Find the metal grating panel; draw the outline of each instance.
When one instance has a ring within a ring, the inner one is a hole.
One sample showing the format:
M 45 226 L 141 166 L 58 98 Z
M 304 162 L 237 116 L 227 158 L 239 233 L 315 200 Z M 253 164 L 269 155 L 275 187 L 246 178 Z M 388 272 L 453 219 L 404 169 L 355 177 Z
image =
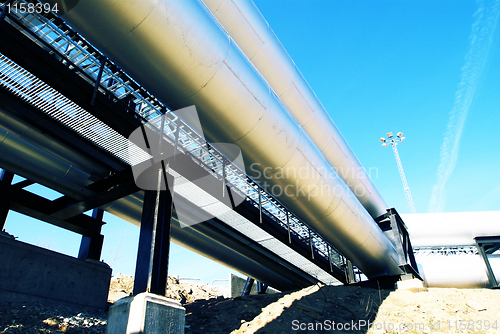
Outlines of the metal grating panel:
M 9 91 L 64 125 L 130 165 L 136 164 L 151 158 L 151 156 L 119 134 L 114 130 L 83 109 L 60 93 L 18 65 L 2 54 L 0 54 L 0 85 Z M 129 155 L 128 150 L 135 152 L 135 155 Z

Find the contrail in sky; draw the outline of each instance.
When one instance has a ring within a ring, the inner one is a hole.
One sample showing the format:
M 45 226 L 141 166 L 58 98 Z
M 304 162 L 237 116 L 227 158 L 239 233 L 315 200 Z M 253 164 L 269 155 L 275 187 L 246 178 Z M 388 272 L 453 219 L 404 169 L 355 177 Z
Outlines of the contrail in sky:
M 443 211 L 445 200 L 445 187 L 446 183 L 454 171 L 458 155 L 460 139 L 465 121 L 480 77 L 486 65 L 490 48 L 494 39 L 494 35 L 500 16 L 500 0 L 493 1 L 489 0 L 478 0 L 479 7 L 474 15 L 475 20 L 472 26 L 469 49 L 465 57 L 466 63 L 461 69 L 461 79 L 455 97 L 454 105 L 451 111 L 440 153 L 440 162 L 437 173 L 437 182 L 433 188 L 428 211 L 431 212 L 439 212 Z

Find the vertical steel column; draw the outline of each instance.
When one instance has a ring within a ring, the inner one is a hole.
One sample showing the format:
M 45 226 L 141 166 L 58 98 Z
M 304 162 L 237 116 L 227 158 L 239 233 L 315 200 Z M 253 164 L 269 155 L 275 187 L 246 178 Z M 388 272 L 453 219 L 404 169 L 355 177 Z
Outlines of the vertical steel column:
M 223 187 L 222 196 L 225 197 L 226 181 L 226 159 L 223 155 L 222 157 L 222 183 Z
M 353 268 L 352 263 L 350 260 L 347 260 L 347 267 L 348 283 L 354 283 L 356 282 L 356 278 L 355 277 Z
M 101 234 L 90 236 L 82 236 L 82 238 L 78 255 L 78 259 L 91 259 L 99 261 L 102 253 L 102 249 L 104 236 Z M 104 212 L 102 209 L 94 208 L 92 213 L 92 217 L 102 223 L 103 221 L 103 216 Z
M 243 290 L 241 294 L 242 297 L 250 294 L 254 281 L 254 279 L 249 277 L 248 276 L 244 286 Z
M 392 231 L 392 237 L 395 248 L 399 257 L 399 261 L 398 265 L 402 265 L 406 264 L 406 258 L 402 243 L 401 237 L 401 233 L 398 222 L 397 222 L 395 214 L 388 210 L 389 211 L 389 215 L 390 223 Z
M 309 234 L 309 242 L 310 246 L 311 254 L 312 259 L 314 259 L 314 253 L 313 242 L 312 233 L 310 228 L 308 228 Z
M 483 238 L 484 239 L 491 239 L 495 240 L 497 244 L 499 243 L 500 239 L 496 238 L 484 238 L 478 237 L 480 238 L 475 238 L 476 246 L 480 255 L 484 262 L 486 267 L 486 271 L 488 278 L 489 281 L 493 288 L 498 288 L 499 286 L 494 273 L 492 269 L 484 247 L 487 242 L 481 242 Z
M 327 247 L 328 251 L 328 258 L 329 262 L 330 272 L 333 272 L 332 260 L 331 251 L 331 247 L 328 243 Z
M 104 68 L 107 61 L 107 58 L 103 56 L 101 60 L 101 65 L 97 76 L 95 85 L 92 98 L 91 101 L 91 105 L 93 106 L 95 102 L 100 85 L 101 80 Z
M 257 189 L 259 197 L 258 196 L 259 202 L 259 222 L 261 225 L 263 221 L 262 218 L 262 196 L 260 187 L 258 185 Z
M 178 117 L 175 121 L 176 130 L 175 135 L 174 153 L 173 157 L 174 161 L 176 161 L 176 157 L 178 146 L 179 138 L 181 123 L 179 118 Z
M 114 80 L 113 78 L 109 78 L 107 83 L 107 87 L 108 89 L 105 94 L 106 97 L 109 98 L 111 97 L 111 91 L 110 93 L 109 88 L 114 84 Z
M 161 295 L 165 295 L 166 291 L 168 268 L 168 264 L 172 210 L 172 200 L 171 191 L 154 191 L 146 190 L 144 197 L 142 217 L 138 251 L 133 295 L 143 292 L 149 292 Z M 173 185 L 173 176 L 164 172 L 163 174 L 166 180 L 166 184 Z
M 288 241 L 290 245 L 291 243 L 291 236 L 290 225 L 289 216 L 289 212 L 290 211 L 286 210 L 287 227 L 288 233 Z
M 267 285 L 261 282 L 257 282 L 257 294 L 265 294 L 268 287 Z
M 414 268 L 418 273 L 418 268 L 414 254 L 413 248 L 411 242 L 410 236 L 409 235 L 407 230 L 404 235 L 405 241 L 405 251 L 407 255 L 407 257 L 412 268 Z
M 4 229 L 5 224 L 10 208 L 10 203 L 6 201 L 2 201 L 4 202 L 0 202 L 0 231 Z M 14 175 L 14 174 L 9 172 L 2 169 L 0 172 L 0 182 L 10 185 L 12 182 Z

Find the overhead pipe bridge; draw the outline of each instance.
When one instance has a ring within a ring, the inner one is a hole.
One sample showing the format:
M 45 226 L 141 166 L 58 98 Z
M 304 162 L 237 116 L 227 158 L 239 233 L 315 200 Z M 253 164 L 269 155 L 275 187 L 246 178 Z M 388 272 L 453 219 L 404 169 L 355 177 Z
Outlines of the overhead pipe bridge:
M 337 173 L 340 168 L 362 168 L 331 120 L 326 123 L 334 138 L 335 145 L 326 147 L 312 136 L 314 125 L 322 121 L 311 116 L 307 126 L 277 94 L 277 89 L 260 69 L 255 67 L 201 1 L 91 1 L 81 2 L 62 17 L 72 28 L 55 17 L 9 16 L 10 23 L 21 25 L 32 42 L 8 25 L 1 28 L 10 39 L 0 50 L 4 55 L 2 71 L 7 71 L 9 59 L 24 62 L 21 66 L 59 91 L 78 107 L 86 122 L 95 122 L 86 133 L 78 132 L 79 124 L 65 125 L 63 118 L 43 109 L 42 103 L 34 104 L 19 91 L 26 87 L 6 83 L 9 75 L 4 76 L 3 89 L 17 95 L 9 106 L 2 105 L 2 152 L 15 153 L 20 146 L 31 160 L 39 156 L 38 167 L 34 169 L 19 161 L 2 160 L 2 167 L 59 191 L 75 201 L 72 210 L 44 213 L 45 218 L 52 221 L 81 213 L 96 205 L 133 223 L 140 224 L 143 195 L 134 185 L 126 171 L 135 163 L 125 154 L 128 135 L 139 126 L 170 109 L 164 141 L 183 152 L 171 166 L 171 174 L 181 181 L 190 168 L 214 175 L 213 188 L 197 189 L 200 195 L 227 206 L 227 195 L 242 196 L 243 206 L 234 209 L 236 215 L 232 222 L 192 206 L 196 199 L 174 189 L 184 205 L 199 216 L 207 215 L 207 222 L 181 229 L 182 222 L 172 222 L 172 236 L 174 241 L 279 289 L 303 286 L 319 281 L 327 283 L 347 282 L 345 258 L 351 261 L 368 277 L 401 275 L 400 259 L 394 246 L 373 219 L 384 213 L 385 203 L 369 179 L 353 180 Z M 193 119 L 177 119 L 175 109 L 196 105 L 205 136 L 211 142 L 234 143 L 242 149 L 245 166 L 231 166 L 224 161 L 224 152 L 209 146 L 194 130 Z M 107 193 L 101 204 L 96 198 L 100 188 L 94 185 L 109 179 L 109 173 L 121 175 L 108 182 L 128 181 L 112 196 Z M 8 108 L 15 104 L 22 105 L 46 122 L 33 124 Z M 38 56 L 50 66 L 40 70 L 22 55 L 26 50 L 35 60 Z M 299 177 L 293 174 L 277 177 L 276 170 L 307 170 L 307 175 Z M 358 182 L 365 184 L 364 198 L 356 197 L 351 190 Z M 98 88 L 89 100 L 89 89 L 71 87 L 86 87 L 96 80 Z M 272 194 L 272 186 L 291 189 L 287 194 Z M 61 170 L 72 171 L 59 178 L 52 170 L 58 163 Z M 94 155 L 74 148 L 79 145 L 92 147 Z M 78 35 L 73 28 L 91 42 L 76 43 Z M 44 134 L 47 129 L 57 135 L 58 141 Z M 72 86 L 61 83 L 61 78 L 72 81 Z M 244 168 L 254 180 L 250 179 L 239 168 Z M 54 70 L 58 71 L 58 78 L 50 78 Z M 80 137 L 71 142 L 67 136 Z M 26 213 L 33 209 L 21 206 Z M 340 159 L 335 166 L 335 153 Z M 38 144 L 49 141 L 49 146 Z

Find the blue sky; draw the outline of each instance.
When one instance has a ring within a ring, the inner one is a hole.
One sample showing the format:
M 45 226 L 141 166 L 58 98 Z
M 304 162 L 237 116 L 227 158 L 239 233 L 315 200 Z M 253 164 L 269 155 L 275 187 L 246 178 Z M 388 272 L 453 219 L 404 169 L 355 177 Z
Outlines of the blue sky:
M 482 7 L 482 14 L 493 7 L 494 1 L 256 1 L 257 5 L 323 104 L 366 169 L 370 169 L 372 178 L 388 203 L 402 213 L 409 212 L 392 151 L 389 147 L 381 147 L 378 138 L 390 131 L 403 131 L 407 139 L 398 147 L 417 212 L 429 212 L 433 188 L 438 182 L 438 169 L 440 164 L 442 147 L 452 111 L 463 106 L 455 101 L 470 54 L 473 25 L 483 30 L 493 30 L 490 21 L 478 18 L 478 9 Z M 467 211 L 498 210 L 500 201 L 499 158 L 500 139 L 494 135 L 500 131 L 500 37 L 498 26 L 486 48 L 474 48 L 470 66 L 485 62 L 476 80 L 465 80 L 466 91 L 475 88 L 458 146 L 458 155 L 453 169 L 449 163 L 445 165 L 451 173 L 439 200 L 444 203 L 438 211 Z M 496 26 L 500 4 L 496 2 Z M 476 32 L 475 37 L 476 44 L 480 42 Z M 454 124 L 452 133 L 458 132 Z
M 500 53 L 500 1 L 468 1 L 462 0 L 404 1 L 398 0 L 374 1 L 362 0 L 322 1 L 256 0 L 256 4 L 329 113 L 390 206 L 402 213 L 409 211 L 392 151 L 389 147 L 382 147 L 378 139 L 388 132 L 404 132 L 407 139 L 398 148 L 417 212 L 440 211 L 446 212 L 499 210 L 500 196 Z M 103 259 L 119 272 L 133 275 L 139 228 L 106 214 L 105 218 Z M 72 255 L 78 253 L 79 237 L 44 223 L 32 222 L 11 212 L 6 229 L 21 239 Z M 170 259 L 170 273 L 186 277 L 200 277 L 207 281 L 217 278 L 225 278 L 230 271 L 173 244 Z

